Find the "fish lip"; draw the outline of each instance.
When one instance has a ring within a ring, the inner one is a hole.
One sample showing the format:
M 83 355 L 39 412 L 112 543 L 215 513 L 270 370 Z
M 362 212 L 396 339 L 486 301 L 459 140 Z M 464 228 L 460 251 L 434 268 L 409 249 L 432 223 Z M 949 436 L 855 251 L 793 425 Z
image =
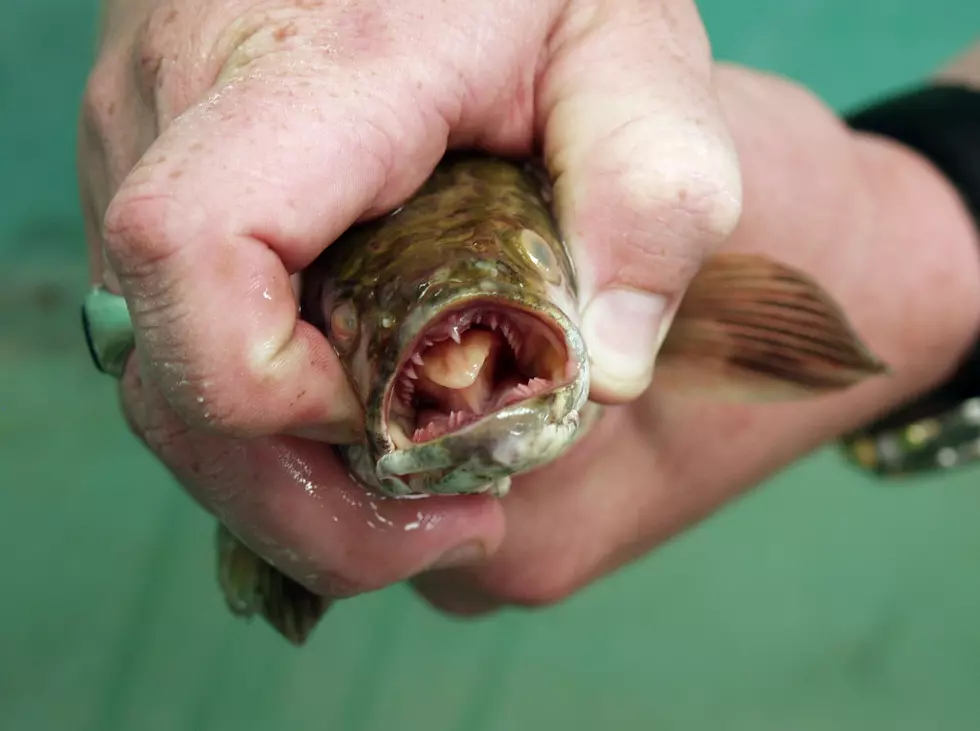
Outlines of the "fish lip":
M 506 429 L 508 424 L 524 427 L 530 422 L 536 422 L 538 427 L 564 427 L 570 435 L 559 444 L 558 449 L 563 450 L 572 440 L 572 432 L 578 428 L 579 414 L 588 398 L 588 364 L 577 377 L 539 396 L 526 399 L 485 415 L 479 419 L 454 431 L 429 441 L 389 451 L 376 461 L 375 476 L 382 485 L 392 478 L 399 480 L 445 472 L 440 477 L 440 481 L 452 475 L 459 466 L 458 454 L 476 455 L 479 449 L 487 447 L 489 435 L 500 435 L 501 424 Z M 500 465 L 492 465 L 489 460 L 482 468 L 489 474 L 493 470 L 493 479 L 488 479 L 485 486 L 496 480 L 533 469 L 550 461 L 556 455 L 550 450 L 533 459 L 525 457 L 520 470 L 506 470 Z M 559 412 L 555 407 L 557 401 L 564 401 L 565 405 Z M 479 487 L 462 492 L 483 492 L 485 487 Z M 471 455 L 468 466 L 472 467 L 476 457 Z
M 589 365 L 584 342 L 574 319 L 560 307 L 546 298 L 518 290 L 511 294 L 504 290 L 493 292 L 470 292 L 453 297 L 438 305 L 438 314 L 434 317 L 419 318 L 417 322 L 404 327 L 399 346 L 402 354 L 382 381 L 383 392 L 377 401 L 380 405 L 376 418 L 377 430 L 388 447 L 385 451 L 414 451 L 427 444 L 434 444 L 454 434 L 470 433 L 472 428 L 477 427 L 488 419 L 535 401 L 546 400 L 551 404 L 560 394 L 583 379 L 587 382 Z M 485 303 L 489 307 L 516 310 L 543 320 L 565 346 L 568 358 L 575 363 L 576 370 L 574 375 L 563 380 L 543 394 L 488 413 L 457 431 L 430 441 L 408 446 L 396 445 L 392 433 L 389 416 L 398 374 L 409 362 L 413 351 L 425 331 L 434 321 L 443 319 L 455 311 L 468 309 Z M 425 308 L 425 302 L 415 307 L 407 319 L 408 323 Z

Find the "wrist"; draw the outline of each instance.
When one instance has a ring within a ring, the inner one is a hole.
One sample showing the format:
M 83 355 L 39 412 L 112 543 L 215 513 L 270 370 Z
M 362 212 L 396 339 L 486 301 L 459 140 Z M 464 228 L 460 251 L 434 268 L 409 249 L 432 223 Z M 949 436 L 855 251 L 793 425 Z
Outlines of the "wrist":
M 936 166 L 915 150 L 891 139 L 853 132 L 855 150 L 866 171 L 865 186 L 879 225 L 877 236 L 880 256 L 904 260 L 894 268 L 895 280 L 889 283 L 888 300 L 877 305 L 876 310 L 888 307 L 893 312 L 880 314 L 881 321 L 890 323 L 890 338 L 895 341 L 896 362 L 918 363 L 916 377 L 896 393 L 891 409 L 945 382 L 975 346 L 980 329 L 980 236 L 976 222 L 956 188 Z
M 891 476 L 953 467 L 980 459 L 980 343 L 974 330 L 970 343 L 945 378 L 928 391 L 906 401 L 846 436 L 844 442 L 845 451 L 857 464 L 882 476 Z M 915 156 L 943 182 L 961 203 L 972 232 L 973 250 L 976 254 L 980 227 L 980 92 L 961 78 L 955 82 L 947 78 L 932 84 L 925 84 L 879 100 L 848 116 L 847 121 L 854 129 L 875 134 Z M 950 315 L 963 310 L 963 302 L 959 308 L 951 308 Z

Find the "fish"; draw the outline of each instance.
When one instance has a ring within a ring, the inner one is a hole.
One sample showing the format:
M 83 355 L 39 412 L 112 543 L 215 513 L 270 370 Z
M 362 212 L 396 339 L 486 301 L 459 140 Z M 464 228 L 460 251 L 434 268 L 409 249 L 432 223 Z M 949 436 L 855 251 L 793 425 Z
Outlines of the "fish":
M 578 272 L 552 209 L 553 189 L 541 161 L 461 152 L 447 154 L 419 189 L 395 211 L 353 225 L 301 273 L 299 315 L 319 329 L 335 351 L 363 410 L 363 436 L 354 443 L 333 446 L 352 478 L 366 490 L 394 497 L 485 493 L 503 499 L 515 477 L 547 465 L 572 449 L 601 417 L 602 407 L 590 398 L 590 358 L 580 329 Z M 834 298 L 807 274 L 762 255 L 719 251 L 708 258 L 683 297 L 658 356 L 655 379 L 673 391 L 719 399 L 764 402 L 808 397 L 843 390 L 889 369 L 863 342 Z M 229 609 L 243 617 L 259 615 L 294 645 L 304 644 L 328 603 L 259 558 L 223 526 L 218 526 L 218 573 Z

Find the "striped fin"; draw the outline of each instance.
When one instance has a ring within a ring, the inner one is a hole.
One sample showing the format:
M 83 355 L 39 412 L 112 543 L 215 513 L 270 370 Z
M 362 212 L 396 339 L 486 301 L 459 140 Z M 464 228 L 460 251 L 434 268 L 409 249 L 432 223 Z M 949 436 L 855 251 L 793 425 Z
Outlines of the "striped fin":
M 872 376 L 887 373 L 887 367 L 867 349 L 836 302 L 821 287 L 803 273 L 758 255 L 725 253 L 713 256 L 694 279 L 677 313 L 657 361 L 655 381 L 671 389 L 745 401 L 773 401 L 821 394 L 846 389 Z

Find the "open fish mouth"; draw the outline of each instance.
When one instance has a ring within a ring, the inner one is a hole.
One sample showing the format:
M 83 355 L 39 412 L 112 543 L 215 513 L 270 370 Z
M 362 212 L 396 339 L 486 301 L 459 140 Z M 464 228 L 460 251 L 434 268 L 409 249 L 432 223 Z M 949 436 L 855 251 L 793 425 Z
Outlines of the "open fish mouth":
M 471 426 L 504 409 L 526 400 L 543 396 L 574 381 L 579 369 L 559 324 L 547 313 L 529 310 L 513 303 L 487 299 L 467 302 L 443 313 L 424 327 L 407 349 L 386 394 L 385 410 L 388 432 L 396 448 L 403 449 L 428 443 Z

